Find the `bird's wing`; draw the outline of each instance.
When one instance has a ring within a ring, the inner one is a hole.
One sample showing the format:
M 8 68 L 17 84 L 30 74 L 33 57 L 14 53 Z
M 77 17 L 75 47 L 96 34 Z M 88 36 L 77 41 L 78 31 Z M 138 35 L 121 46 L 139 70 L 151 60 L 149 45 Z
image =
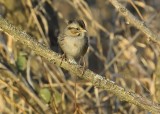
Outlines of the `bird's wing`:
M 88 44 L 88 38 L 89 37 L 85 36 L 85 40 L 84 49 L 82 51 L 82 55 L 84 55 L 87 51 L 89 45 Z

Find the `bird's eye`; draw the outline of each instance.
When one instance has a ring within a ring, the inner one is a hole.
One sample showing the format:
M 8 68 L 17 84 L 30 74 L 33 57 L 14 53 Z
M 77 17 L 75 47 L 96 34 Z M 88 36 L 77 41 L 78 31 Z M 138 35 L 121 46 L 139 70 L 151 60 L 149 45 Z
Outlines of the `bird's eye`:
M 76 30 L 81 30 L 78 28 L 76 28 Z

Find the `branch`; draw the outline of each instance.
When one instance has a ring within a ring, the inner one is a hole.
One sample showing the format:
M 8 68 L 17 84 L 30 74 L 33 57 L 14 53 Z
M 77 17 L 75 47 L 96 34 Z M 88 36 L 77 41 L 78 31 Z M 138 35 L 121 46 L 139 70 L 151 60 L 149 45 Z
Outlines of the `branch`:
M 139 20 L 129 11 L 121 4 L 116 0 L 109 0 L 114 7 L 126 18 L 128 22 L 134 26 L 146 35 L 149 39 L 150 40 L 159 44 L 160 44 L 159 40 L 160 42 L 160 40 L 159 36 L 149 29 L 145 24 L 146 23 Z
M 53 63 L 71 72 L 77 76 L 86 80 L 90 82 L 95 86 L 102 89 L 106 90 L 111 93 L 118 97 L 121 100 L 126 101 L 130 103 L 134 104 L 144 109 L 154 113 L 160 113 L 160 108 L 158 105 L 147 99 L 132 92 L 131 92 L 124 90 L 124 88 L 117 86 L 114 82 L 107 79 L 105 79 L 101 76 L 89 70 L 89 69 L 85 71 L 84 75 L 82 75 L 83 68 L 81 66 L 77 65 L 70 64 L 68 61 L 63 61 L 61 65 L 62 66 L 60 66 L 61 60 L 61 56 L 53 51 L 52 51 L 46 47 L 36 41 L 30 36 L 26 34 L 26 33 L 22 31 L 17 29 L 17 28 L 10 24 L 1 17 L 0 18 L 0 29 L 12 36 L 16 41 L 21 43 L 29 48 L 34 51 L 37 55 L 41 56 L 50 62 Z

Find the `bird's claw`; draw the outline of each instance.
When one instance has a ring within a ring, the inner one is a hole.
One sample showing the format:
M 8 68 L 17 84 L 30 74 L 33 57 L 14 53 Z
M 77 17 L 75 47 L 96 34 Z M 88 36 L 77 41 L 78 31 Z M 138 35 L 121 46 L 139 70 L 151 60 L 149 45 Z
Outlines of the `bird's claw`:
M 77 62 L 73 59 L 69 59 L 69 63 L 73 64 L 77 64 Z

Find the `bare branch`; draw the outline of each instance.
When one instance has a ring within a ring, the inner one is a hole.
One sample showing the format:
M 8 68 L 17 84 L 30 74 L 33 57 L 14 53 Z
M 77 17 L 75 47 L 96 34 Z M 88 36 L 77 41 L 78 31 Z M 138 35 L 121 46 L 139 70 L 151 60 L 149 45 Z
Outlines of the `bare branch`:
M 124 101 L 126 101 L 136 105 L 144 109 L 154 113 L 160 113 L 160 108 L 158 105 L 147 99 L 132 92 L 131 92 L 124 90 L 124 88 L 117 86 L 114 82 L 107 79 L 105 79 L 101 76 L 89 70 L 86 70 L 83 76 L 82 73 L 83 69 L 81 66 L 77 65 L 70 64 L 68 61 L 63 61 L 61 65 L 61 67 L 75 74 L 81 78 L 82 78 L 90 82 L 95 86 L 103 89 L 106 90 L 111 93 L 118 97 L 120 99 Z M 50 62 L 55 64 L 58 66 L 60 66 L 61 60 L 61 56 L 53 51 L 52 51 L 46 47 L 34 40 L 33 39 L 33 38 L 22 31 L 17 29 L 17 28 L 10 24 L 1 17 L 0 18 L 0 28 L 5 32 L 12 36 L 16 41 L 21 43 L 29 48 L 35 52 L 36 54 L 41 56 L 46 59 Z
M 114 7 L 126 18 L 128 22 L 134 26 L 146 35 L 149 39 L 150 40 L 151 40 L 159 44 L 160 44 L 160 41 L 159 43 L 160 39 L 159 36 L 156 34 L 145 25 L 145 22 L 143 22 L 139 20 L 129 11 L 121 4 L 116 0 L 109 0 Z

